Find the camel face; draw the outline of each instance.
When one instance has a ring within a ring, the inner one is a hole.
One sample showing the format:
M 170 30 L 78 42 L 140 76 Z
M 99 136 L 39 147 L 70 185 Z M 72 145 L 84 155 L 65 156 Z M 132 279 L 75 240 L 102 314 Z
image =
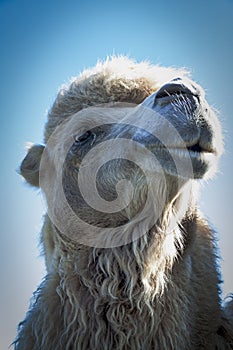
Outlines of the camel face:
M 163 85 L 155 92 L 138 105 L 129 104 L 103 105 L 85 109 L 73 115 L 57 128 L 47 144 L 40 171 L 41 186 L 46 195 L 50 214 L 59 228 L 61 224 L 60 217 L 65 224 L 61 231 L 75 233 L 78 227 L 82 232 L 90 232 L 90 226 L 102 230 L 104 228 L 117 230 L 117 235 L 126 227 L 129 235 L 124 242 L 132 241 L 131 231 L 127 225 L 136 228 L 141 220 L 146 223 L 144 229 L 140 232 L 146 232 L 159 220 L 167 205 L 182 192 L 186 183 L 193 179 L 199 179 L 209 175 L 214 171 L 219 157 L 222 151 L 221 130 L 217 118 L 205 100 L 204 93 L 201 88 L 190 80 L 177 78 Z M 80 218 L 82 223 L 87 223 L 89 227 L 80 226 Z M 67 228 L 67 223 L 72 223 L 70 229 Z M 148 220 L 149 212 L 152 220 Z

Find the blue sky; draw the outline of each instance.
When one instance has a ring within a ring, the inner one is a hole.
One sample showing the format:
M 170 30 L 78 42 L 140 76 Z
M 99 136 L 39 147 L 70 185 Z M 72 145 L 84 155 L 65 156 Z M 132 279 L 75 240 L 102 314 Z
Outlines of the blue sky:
M 155 1 L 120 1 L 115 2 L 103 1 L 78 1 L 0 0 L 0 32 L 1 62 L 0 66 L 1 150 L 1 219 L 2 223 L 0 253 L 2 271 L 0 335 L 1 349 L 5 349 L 14 338 L 16 325 L 23 318 L 33 291 L 39 283 L 44 272 L 43 258 L 39 258 L 38 235 L 41 226 L 44 207 L 39 193 L 25 185 L 16 171 L 24 155 L 24 145 L 26 141 L 41 143 L 43 136 L 43 128 L 46 118 L 46 110 L 51 106 L 60 85 L 66 82 L 84 68 L 94 65 L 98 59 L 102 59 L 111 54 L 126 54 L 137 60 L 145 59 L 167 66 L 186 67 L 191 70 L 193 78 L 207 90 L 207 100 L 220 111 L 220 117 L 224 128 L 226 151 L 221 162 L 219 175 L 204 187 L 200 201 L 201 207 L 216 228 L 220 239 L 224 285 L 224 294 L 233 290 L 233 280 L 231 268 L 233 261 L 231 252 L 233 244 L 231 225 L 232 206 L 231 202 L 233 196 L 231 174 L 233 170 L 232 148 L 233 117 L 231 112 L 233 71 L 232 65 L 233 59 L 233 0 L 197 0 L 193 2 L 179 0 Z

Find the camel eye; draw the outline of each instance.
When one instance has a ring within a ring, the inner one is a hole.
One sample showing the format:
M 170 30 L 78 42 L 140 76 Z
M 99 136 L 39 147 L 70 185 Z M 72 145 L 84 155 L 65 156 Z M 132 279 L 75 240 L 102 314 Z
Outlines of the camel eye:
M 86 143 L 86 142 L 90 142 L 91 146 L 93 144 L 96 138 L 96 135 L 89 130 L 87 131 L 81 135 L 74 136 L 75 143 L 79 145 L 82 145 Z

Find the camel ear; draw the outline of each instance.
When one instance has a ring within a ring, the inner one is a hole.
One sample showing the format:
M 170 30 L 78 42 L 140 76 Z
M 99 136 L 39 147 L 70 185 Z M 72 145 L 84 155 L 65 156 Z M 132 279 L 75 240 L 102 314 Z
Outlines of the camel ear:
M 39 175 L 40 161 L 44 150 L 44 146 L 40 145 L 33 145 L 32 147 L 28 149 L 28 152 L 26 156 L 22 162 L 20 168 L 20 173 L 30 185 L 37 187 L 39 187 Z

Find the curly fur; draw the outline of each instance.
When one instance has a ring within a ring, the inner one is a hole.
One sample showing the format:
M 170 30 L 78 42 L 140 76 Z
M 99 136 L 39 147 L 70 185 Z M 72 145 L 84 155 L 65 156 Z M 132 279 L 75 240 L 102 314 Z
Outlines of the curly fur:
M 233 349 L 233 303 L 230 299 L 223 308 L 220 296 L 220 278 L 218 271 L 214 232 L 196 209 L 196 186 L 193 182 L 187 190 L 190 196 L 185 214 L 173 231 L 167 234 L 169 222 L 175 215 L 184 201 L 185 192 L 180 191 L 164 210 L 161 220 L 146 234 L 133 242 L 123 246 L 112 248 L 93 248 L 76 243 L 60 233 L 46 215 L 41 238 L 48 273 L 35 293 L 25 319 L 19 326 L 18 336 L 15 342 L 15 350 L 29 350 L 120 349 L 156 349 L 160 350 L 215 349 Z M 116 101 L 140 103 L 165 82 L 179 75 L 186 76 L 186 71 L 152 66 L 146 63 L 137 64 L 125 57 L 108 59 L 105 63 L 98 63 L 94 69 L 86 71 L 69 85 L 61 90 L 48 116 L 45 132 L 46 143 L 54 129 L 64 120 L 78 111 L 92 105 Z M 32 146 L 29 159 L 27 156 L 21 166 L 22 174 L 27 178 L 27 170 L 31 161 L 34 173 L 29 175 L 29 182 L 33 185 L 38 185 L 38 174 L 35 174 L 35 159 L 38 153 L 37 146 Z

